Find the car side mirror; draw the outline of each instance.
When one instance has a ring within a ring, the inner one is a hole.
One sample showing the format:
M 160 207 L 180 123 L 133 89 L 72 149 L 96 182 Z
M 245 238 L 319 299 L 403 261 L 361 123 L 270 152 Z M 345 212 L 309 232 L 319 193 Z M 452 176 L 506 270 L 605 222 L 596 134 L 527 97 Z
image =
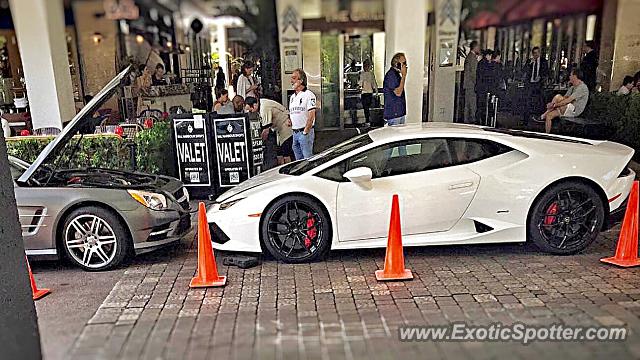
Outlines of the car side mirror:
M 361 185 L 371 182 L 373 174 L 371 169 L 367 167 L 359 167 L 348 171 L 342 175 L 352 182 Z

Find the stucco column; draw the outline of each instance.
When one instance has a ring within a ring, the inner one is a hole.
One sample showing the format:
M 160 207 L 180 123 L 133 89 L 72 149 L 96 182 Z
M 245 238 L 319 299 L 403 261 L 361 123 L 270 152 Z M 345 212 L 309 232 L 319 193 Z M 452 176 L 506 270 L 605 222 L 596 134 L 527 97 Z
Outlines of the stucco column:
M 433 35 L 431 42 L 431 50 L 434 59 L 429 84 L 429 121 L 453 122 L 454 112 L 456 77 L 456 62 L 462 0 L 432 0 L 435 12 L 435 21 Z
M 226 56 L 227 50 L 227 29 L 225 25 L 219 22 L 216 27 L 217 39 L 217 48 L 219 65 L 223 70 L 227 79 L 227 84 L 230 84 L 232 75 L 229 70 Z
M 422 122 L 423 85 L 425 70 L 425 45 L 427 14 L 426 0 L 385 0 L 384 8 L 385 14 L 385 43 L 386 51 L 385 72 L 389 69 L 391 59 L 395 53 L 400 52 L 405 53 L 408 65 L 407 80 L 405 84 L 405 90 L 407 105 L 407 123 L 418 123 Z
M 73 91 L 69 67 L 65 30 L 63 4 L 63 0 L 10 0 L 10 6 L 17 37 L 23 67 L 32 119 L 34 129 L 52 127 L 62 129 L 62 123 L 71 119 L 75 114 Z
M 638 37 L 640 33 L 640 23 L 637 16 L 640 12 L 640 0 L 605 0 L 602 18 L 602 29 L 600 45 L 598 76 L 598 82 L 602 87 L 603 91 L 617 90 L 622 84 L 624 76 L 629 75 L 633 76 L 640 68 L 640 46 L 638 46 Z

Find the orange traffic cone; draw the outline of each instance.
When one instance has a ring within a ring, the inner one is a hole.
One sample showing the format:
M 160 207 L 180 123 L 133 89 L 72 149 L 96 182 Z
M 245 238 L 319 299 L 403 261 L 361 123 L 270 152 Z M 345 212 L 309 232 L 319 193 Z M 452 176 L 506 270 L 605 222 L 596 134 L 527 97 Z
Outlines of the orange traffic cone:
M 384 270 L 377 270 L 375 273 L 377 280 L 381 281 L 388 280 L 400 280 L 413 279 L 413 275 L 409 269 L 405 269 L 402 242 L 401 228 L 399 206 L 398 195 L 393 195 L 391 217 L 385 261 Z
M 211 242 L 211 237 L 206 215 L 206 211 L 204 203 L 200 201 L 199 205 L 198 220 L 198 268 L 195 277 L 191 279 L 190 286 L 191 288 L 198 287 L 215 287 L 224 286 L 226 283 L 226 276 L 219 276 Z
M 634 181 L 629 198 L 616 250 L 614 257 L 599 259 L 603 262 L 612 264 L 623 267 L 640 266 L 640 261 L 638 258 L 638 222 L 639 200 L 638 196 L 639 186 L 639 181 Z
M 51 292 L 49 289 L 38 289 L 28 261 L 29 260 L 25 257 L 28 270 L 29 274 L 32 292 L 32 296 L 33 300 L 37 300 L 45 296 Z

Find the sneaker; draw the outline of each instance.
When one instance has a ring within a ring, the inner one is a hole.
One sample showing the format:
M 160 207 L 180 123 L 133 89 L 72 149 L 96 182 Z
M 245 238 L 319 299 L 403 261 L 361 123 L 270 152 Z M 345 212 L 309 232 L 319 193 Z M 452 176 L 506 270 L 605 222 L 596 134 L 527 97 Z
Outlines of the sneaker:
M 532 121 L 540 123 L 541 122 L 545 122 L 545 119 L 543 118 L 532 115 L 530 118 L 531 121 L 532 119 Z

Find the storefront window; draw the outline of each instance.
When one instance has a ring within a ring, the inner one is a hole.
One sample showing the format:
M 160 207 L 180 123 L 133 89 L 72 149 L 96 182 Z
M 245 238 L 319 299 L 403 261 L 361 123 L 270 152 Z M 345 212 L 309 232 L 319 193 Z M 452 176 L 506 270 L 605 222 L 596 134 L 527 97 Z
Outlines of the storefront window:
M 364 61 L 373 61 L 373 35 L 354 35 L 352 36 L 345 36 L 343 60 L 343 77 L 344 81 L 343 100 L 345 113 L 343 114 L 345 121 L 345 125 L 354 125 L 365 120 L 358 118 L 358 110 L 360 102 L 361 90 L 359 82 L 360 74 L 363 70 Z
M 593 41 L 595 37 L 595 33 L 597 16 L 595 15 L 590 15 L 587 17 L 586 32 L 586 36 L 585 40 L 588 41 Z
M 361 88 L 359 80 L 365 60 L 370 60 L 378 85 L 382 84 L 385 52 L 384 43 L 384 0 L 302 0 L 303 9 L 302 63 L 305 70 L 310 77 L 310 90 L 316 93 L 320 110 L 317 122 L 318 129 L 337 129 L 354 125 L 363 125 L 365 117 L 361 102 Z M 373 104 L 377 104 L 374 99 Z
M 339 34 L 322 34 L 321 39 L 321 66 L 322 72 L 321 76 L 322 82 L 322 119 L 324 124 L 324 128 L 339 127 L 340 123 L 340 69 L 337 65 L 339 62 Z

